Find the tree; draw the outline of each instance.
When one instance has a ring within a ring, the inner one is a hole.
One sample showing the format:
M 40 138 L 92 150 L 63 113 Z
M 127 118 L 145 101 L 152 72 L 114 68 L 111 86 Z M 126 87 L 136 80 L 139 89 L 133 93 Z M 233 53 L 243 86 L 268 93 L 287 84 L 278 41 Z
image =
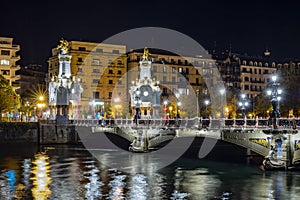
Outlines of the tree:
M 0 121 L 2 121 L 2 113 L 5 112 L 16 109 L 20 103 L 18 95 L 16 93 L 10 85 L 8 80 L 6 80 L 1 74 L 0 76 L 0 100 L 1 98 L 0 105 Z

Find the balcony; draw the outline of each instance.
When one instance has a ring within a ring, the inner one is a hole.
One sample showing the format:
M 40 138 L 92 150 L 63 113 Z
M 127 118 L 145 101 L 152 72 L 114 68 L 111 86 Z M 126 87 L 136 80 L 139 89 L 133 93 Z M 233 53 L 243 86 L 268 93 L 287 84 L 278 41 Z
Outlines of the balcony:
M 19 80 L 20 79 L 20 75 L 14 75 L 16 76 L 11 76 L 10 79 L 13 80 Z
M 20 60 L 21 56 L 20 58 L 20 55 L 16 55 L 18 56 L 13 56 L 10 58 L 16 61 Z
M 16 66 L 12 66 L 11 69 L 14 70 L 20 70 L 21 69 L 20 65 L 14 65 Z

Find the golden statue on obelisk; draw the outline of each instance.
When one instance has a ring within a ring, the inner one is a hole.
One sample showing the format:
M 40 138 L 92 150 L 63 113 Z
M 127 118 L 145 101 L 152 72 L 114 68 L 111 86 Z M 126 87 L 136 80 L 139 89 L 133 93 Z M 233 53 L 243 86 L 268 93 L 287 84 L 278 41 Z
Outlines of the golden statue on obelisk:
M 149 51 L 146 46 L 144 49 L 143 57 L 142 55 L 143 60 L 148 60 L 149 56 L 150 55 L 151 55 L 149 52 Z
M 68 53 L 69 47 L 69 42 L 66 40 L 62 38 L 60 41 L 60 43 L 57 47 L 56 49 L 58 50 L 62 50 L 65 52 L 63 53 Z

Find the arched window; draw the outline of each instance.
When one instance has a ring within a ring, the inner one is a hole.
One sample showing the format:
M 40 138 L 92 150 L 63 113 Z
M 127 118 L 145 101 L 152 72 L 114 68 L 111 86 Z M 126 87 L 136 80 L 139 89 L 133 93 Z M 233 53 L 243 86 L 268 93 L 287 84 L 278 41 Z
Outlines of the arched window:
M 257 62 L 255 60 L 254 65 L 255 66 L 257 66 Z
M 247 65 L 247 63 L 244 59 L 243 64 L 243 65 Z
M 275 68 L 276 67 L 276 63 L 274 62 L 272 62 L 272 68 Z
M 253 66 L 253 62 L 251 60 L 249 63 L 250 66 Z

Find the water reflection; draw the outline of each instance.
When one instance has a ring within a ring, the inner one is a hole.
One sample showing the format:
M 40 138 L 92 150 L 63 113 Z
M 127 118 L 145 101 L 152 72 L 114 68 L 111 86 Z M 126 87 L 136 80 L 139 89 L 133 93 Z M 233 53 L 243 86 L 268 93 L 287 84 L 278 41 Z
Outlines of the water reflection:
M 81 199 L 95 200 L 102 199 L 137 199 L 141 200 L 146 199 L 156 200 L 165 199 L 187 199 L 191 200 L 206 199 L 297 199 L 300 192 L 300 175 L 296 172 L 266 172 L 260 171 L 258 167 L 247 166 L 239 164 L 234 164 L 214 162 L 199 160 L 180 159 L 173 164 L 156 172 L 158 161 L 152 157 L 132 154 L 124 165 L 131 173 L 126 173 L 120 168 L 115 168 L 113 164 L 109 167 L 106 166 L 110 161 L 111 156 L 116 156 L 108 152 L 99 155 L 98 158 L 103 158 L 100 163 L 87 151 L 83 148 L 63 147 L 54 147 L 43 153 L 37 153 L 30 158 L 26 157 L 20 157 L 0 158 L 0 199 L 6 200 L 17 199 L 64 199 L 62 200 Z
M 51 183 L 51 179 L 49 175 L 50 171 L 50 167 L 49 158 L 45 153 L 39 153 L 35 155 L 35 160 L 32 162 L 33 166 L 32 171 L 31 171 L 34 176 L 30 179 L 33 181 L 32 195 L 35 199 L 40 200 L 44 200 L 48 198 L 51 193 L 51 191 L 49 188 L 49 184 Z

